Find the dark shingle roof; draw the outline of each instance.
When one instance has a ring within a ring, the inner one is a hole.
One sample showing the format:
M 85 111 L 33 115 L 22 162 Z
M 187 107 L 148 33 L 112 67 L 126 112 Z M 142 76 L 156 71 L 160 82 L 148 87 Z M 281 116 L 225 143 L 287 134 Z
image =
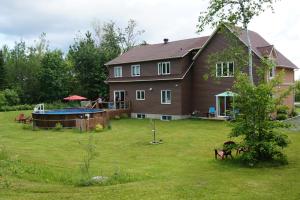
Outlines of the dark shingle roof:
M 269 52 L 273 49 L 275 50 L 277 55 L 276 60 L 278 66 L 289 68 L 298 69 L 298 67 L 282 54 L 272 45 L 265 40 L 262 36 L 257 33 L 253 31 L 249 31 L 250 40 L 251 40 L 252 49 L 257 55 L 261 57 L 265 56 L 265 53 Z M 239 38 L 246 44 L 248 44 L 246 34 L 246 32 L 241 30 Z
M 106 65 L 111 65 L 127 63 L 131 63 L 144 61 L 157 60 L 169 58 L 178 58 L 182 57 L 187 54 L 190 50 L 195 49 L 200 49 L 209 37 L 205 36 L 206 37 L 201 37 L 189 39 L 181 40 L 170 42 L 166 44 L 163 43 L 155 44 L 140 45 L 131 49 L 127 52 L 108 62 Z
M 115 65 L 119 64 L 141 62 L 146 61 L 166 59 L 175 58 L 180 58 L 184 56 L 193 49 L 201 49 L 210 37 L 208 36 L 201 37 L 181 40 L 170 42 L 166 44 L 162 43 L 156 44 L 140 45 L 135 47 L 131 49 L 127 52 L 121 55 L 105 64 L 106 65 Z M 277 56 L 276 60 L 278 65 L 284 67 L 296 69 L 299 68 L 277 50 L 261 36 L 257 33 L 249 30 L 249 34 L 251 42 L 252 49 L 254 53 L 261 57 L 265 56 L 270 53 L 273 48 L 276 52 Z M 240 29 L 238 37 L 243 42 L 247 45 L 247 41 L 246 32 Z

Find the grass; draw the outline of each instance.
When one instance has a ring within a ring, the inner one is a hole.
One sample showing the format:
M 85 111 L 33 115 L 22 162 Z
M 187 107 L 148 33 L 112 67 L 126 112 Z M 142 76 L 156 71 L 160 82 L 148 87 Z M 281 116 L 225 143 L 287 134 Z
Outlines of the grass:
M 228 139 L 229 127 L 223 122 L 188 120 L 165 122 L 157 121 L 158 138 L 164 140 L 162 145 L 149 145 L 152 137 L 150 124 L 148 120 L 141 120 L 125 119 L 113 121 L 111 130 L 107 130 L 99 133 L 82 133 L 72 130 L 57 131 L 47 130 L 31 131 L 28 127 L 23 128 L 21 124 L 17 124 L 12 120 L 18 112 L 0 113 L 0 147 L 4 145 L 6 153 L 0 154 L 0 199 L 112 199 L 234 199 L 300 199 L 300 193 L 300 153 L 300 132 L 287 132 L 292 144 L 284 151 L 288 155 L 289 165 L 278 167 L 271 167 L 249 168 L 235 165 L 227 161 L 215 161 L 212 149 L 219 146 Z M 110 184 L 101 186 L 83 187 L 76 186 L 76 182 L 80 177 L 80 168 L 84 154 L 83 144 L 88 142 L 90 134 L 92 134 L 96 145 L 96 157 L 91 163 L 91 173 L 95 176 L 100 175 L 112 177 Z M 117 171 L 120 176 L 111 176 Z

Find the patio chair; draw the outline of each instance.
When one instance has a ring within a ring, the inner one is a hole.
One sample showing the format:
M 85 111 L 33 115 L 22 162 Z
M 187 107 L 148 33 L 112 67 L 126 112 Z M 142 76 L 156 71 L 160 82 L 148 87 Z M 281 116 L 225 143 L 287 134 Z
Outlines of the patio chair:
M 19 123 L 24 122 L 25 122 L 26 119 L 24 113 L 20 113 L 15 119 L 15 121 Z
M 32 123 L 33 119 L 31 116 L 27 116 L 29 117 L 25 118 L 24 123 L 28 124 Z
M 215 107 L 209 107 L 208 117 L 215 117 L 216 115 L 216 111 Z

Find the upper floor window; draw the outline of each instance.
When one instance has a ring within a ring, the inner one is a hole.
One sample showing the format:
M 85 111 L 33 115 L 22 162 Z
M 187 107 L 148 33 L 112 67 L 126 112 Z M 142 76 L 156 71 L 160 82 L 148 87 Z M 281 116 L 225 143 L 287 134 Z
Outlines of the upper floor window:
M 132 65 L 131 68 L 131 75 L 134 76 L 140 76 L 140 65 Z
M 136 90 L 136 100 L 145 100 L 145 90 Z
M 234 75 L 234 62 L 218 62 L 216 65 L 216 76 L 219 77 L 233 77 Z
M 122 77 L 122 67 L 120 66 L 116 67 L 114 67 L 114 77 L 118 78 L 116 77 Z
M 269 78 L 271 79 L 275 77 L 275 67 L 271 67 L 273 68 L 269 70 Z
M 170 62 L 159 62 L 158 65 L 158 75 L 166 75 L 170 74 Z
M 161 104 L 171 104 L 171 90 L 161 90 Z

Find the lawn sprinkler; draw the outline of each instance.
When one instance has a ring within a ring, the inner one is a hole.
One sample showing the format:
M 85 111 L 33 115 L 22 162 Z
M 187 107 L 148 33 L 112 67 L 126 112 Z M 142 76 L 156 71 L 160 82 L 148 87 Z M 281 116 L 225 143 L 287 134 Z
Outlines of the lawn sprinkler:
M 151 118 L 150 122 L 152 126 L 153 139 L 154 140 L 149 143 L 152 144 L 162 144 L 162 140 L 160 139 L 158 142 L 156 139 L 156 132 L 157 134 L 156 129 L 155 122 L 154 118 L 153 121 Z

